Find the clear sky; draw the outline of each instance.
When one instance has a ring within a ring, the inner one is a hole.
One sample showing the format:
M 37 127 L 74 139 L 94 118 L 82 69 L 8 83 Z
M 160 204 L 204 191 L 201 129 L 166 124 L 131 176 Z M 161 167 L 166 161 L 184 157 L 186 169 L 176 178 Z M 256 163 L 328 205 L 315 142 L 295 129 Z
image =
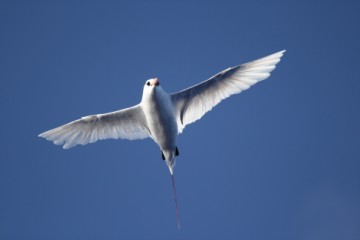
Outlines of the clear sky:
M 0 5 L 0 239 L 218 239 L 293 239 L 348 239 L 360 239 L 360 81 L 358 76 L 360 48 L 359 4 L 354 1 L 96 1 L 4 1 Z M 42 132 L 86 115 L 107 112 L 131 106 L 140 102 L 144 81 L 157 76 L 166 92 L 175 92 L 204 80 L 226 68 L 259 58 L 284 49 L 288 50 L 270 78 L 246 91 L 223 102 L 199 121 L 187 127 L 177 140 L 180 152 L 175 171 L 182 227 L 178 231 L 169 172 L 156 145 L 150 139 L 141 141 L 109 140 L 65 150 L 36 136 Z

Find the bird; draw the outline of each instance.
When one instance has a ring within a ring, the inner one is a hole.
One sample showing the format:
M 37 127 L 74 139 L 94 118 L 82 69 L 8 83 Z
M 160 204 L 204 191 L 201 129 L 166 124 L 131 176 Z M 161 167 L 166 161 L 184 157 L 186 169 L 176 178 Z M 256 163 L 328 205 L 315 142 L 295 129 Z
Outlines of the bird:
M 42 133 L 38 136 L 53 142 L 57 145 L 62 145 L 65 150 L 80 144 L 83 145 L 106 139 L 127 139 L 132 140 L 150 138 L 157 144 L 161 152 L 161 157 L 166 163 L 171 175 L 176 207 L 178 223 L 178 228 L 180 225 L 176 193 L 174 181 L 174 168 L 177 156 L 179 156 L 179 150 L 177 144 L 177 136 L 183 131 L 186 126 L 202 118 L 208 112 L 226 98 L 230 96 L 241 92 L 258 82 L 267 79 L 278 63 L 286 50 L 283 50 L 259 59 L 243 64 L 228 68 L 200 83 L 178 92 L 169 94 L 163 90 L 158 78 L 152 78 L 146 81 L 143 87 L 142 99 L 139 104 L 131 107 L 108 113 L 91 115 L 83 117 L 79 119 Z

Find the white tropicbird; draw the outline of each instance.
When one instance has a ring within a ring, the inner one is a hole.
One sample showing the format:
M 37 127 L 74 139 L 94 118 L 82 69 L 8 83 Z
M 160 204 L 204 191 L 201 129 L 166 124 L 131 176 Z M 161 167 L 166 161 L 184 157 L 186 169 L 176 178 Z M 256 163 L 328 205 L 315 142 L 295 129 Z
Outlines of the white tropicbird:
M 257 60 L 230 68 L 226 69 L 205 81 L 179 92 L 171 94 L 166 93 L 162 88 L 157 78 L 147 80 L 144 85 L 142 99 L 140 103 L 132 107 L 108 113 L 87 116 L 56 128 L 40 134 L 39 136 L 51 141 L 58 145 L 63 145 L 63 149 L 67 149 L 79 144 L 83 145 L 105 139 L 116 139 L 120 138 L 132 140 L 150 137 L 155 141 L 160 148 L 163 160 L 165 160 L 171 174 L 178 221 L 178 227 L 180 223 L 173 175 L 173 171 L 175 164 L 175 158 L 179 153 L 176 143 L 177 135 L 182 132 L 186 125 L 194 122 L 199 119 L 224 99 L 232 95 L 247 89 L 254 84 L 269 77 L 271 71 L 275 69 L 275 65 L 279 62 L 285 50 Z

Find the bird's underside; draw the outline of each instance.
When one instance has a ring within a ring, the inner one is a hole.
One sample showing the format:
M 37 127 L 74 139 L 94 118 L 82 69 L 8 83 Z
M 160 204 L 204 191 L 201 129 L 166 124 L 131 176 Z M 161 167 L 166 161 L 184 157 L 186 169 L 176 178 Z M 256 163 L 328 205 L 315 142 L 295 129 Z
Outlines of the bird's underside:
M 178 147 L 176 147 L 175 152 L 175 156 L 179 156 L 179 152 Z M 161 158 L 162 156 L 162 160 L 165 160 L 165 156 L 163 152 L 161 150 L 161 156 L 162 154 Z

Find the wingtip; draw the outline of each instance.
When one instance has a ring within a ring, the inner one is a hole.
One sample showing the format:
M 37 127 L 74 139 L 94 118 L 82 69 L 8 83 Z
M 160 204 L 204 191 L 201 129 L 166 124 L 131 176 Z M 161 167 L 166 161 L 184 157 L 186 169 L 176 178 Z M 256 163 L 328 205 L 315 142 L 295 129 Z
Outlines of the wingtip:
M 286 49 L 276 52 L 273 54 L 271 55 L 281 55 L 282 56 L 286 51 Z
M 281 55 L 282 57 L 287 50 L 285 49 L 283 50 L 282 50 L 278 52 L 277 53 Z
M 278 59 L 278 61 L 280 61 L 286 51 L 286 49 L 279 51 L 268 56 L 269 57 L 274 59 Z M 265 58 L 267 58 L 266 56 Z

